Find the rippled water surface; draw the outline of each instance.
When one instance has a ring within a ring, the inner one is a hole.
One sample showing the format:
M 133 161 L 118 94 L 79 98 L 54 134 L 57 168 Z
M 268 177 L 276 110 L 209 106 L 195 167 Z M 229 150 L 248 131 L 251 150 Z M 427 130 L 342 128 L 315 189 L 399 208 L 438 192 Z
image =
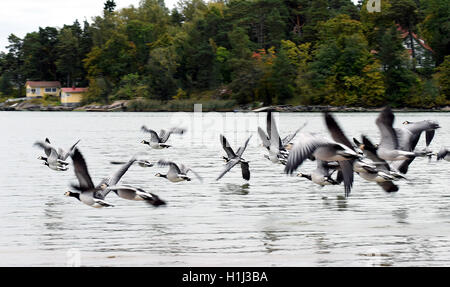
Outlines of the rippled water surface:
M 82 265 L 91 266 L 339 266 L 450 266 L 450 163 L 420 158 L 414 161 L 407 176 L 409 181 L 399 182 L 400 192 L 386 195 L 376 184 L 366 182 L 357 176 L 350 198 L 343 198 L 343 186 L 329 186 L 322 189 L 303 178 L 285 176 L 281 165 L 276 165 L 266 160 L 256 132 L 258 124 L 265 129 L 265 114 L 173 113 L 0 112 L 0 266 L 64 266 L 78 254 Z M 143 203 L 124 200 L 111 193 L 106 199 L 116 207 L 96 209 L 63 195 L 76 180 L 72 166 L 65 172 L 56 172 L 47 168 L 36 158 L 44 153 L 31 144 L 47 137 L 56 145 L 66 148 L 80 138 L 79 147 L 87 162 L 94 184 L 118 168 L 109 161 L 126 160 L 134 154 L 153 162 L 163 158 L 188 165 L 204 177 L 203 184 L 195 179 L 189 182 L 173 183 L 154 175 L 159 172 L 165 173 L 168 168 L 155 166 L 148 169 L 133 165 L 121 181 L 157 194 L 169 204 L 164 208 L 153 208 Z M 243 157 L 250 162 L 251 179 L 248 183 L 242 180 L 239 165 L 217 182 L 216 178 L 224 167 L 223 152 L 219 140 L 219 133 L 226 135 L 235 151 L 251 133 L 252 139 Z M 379 135 L 375 125 L 376 113 L 337 113 L 336 117 L 349 137 L 367 134 L 377 143 Z M 327 133 L 320 113 L 286 113 L 277 115 L 280 134 L 285 135 L 307 122 L 304 131 Z M 431 148 L 436 151 L 443 145 L 450 145 L 450 115 L 446 113 L 397 113 L 395 125 L 400 125 L 405 120 L 437 119 L 442 127 L 436 134 Z M 167 128 L 180 124 L 189 129 L 185 135 L 173 135 L 167 142 L 174 146 L 165 150 L 152 150 L 139 142 L 148 136 L 139 131 L 142 124 L 154 129 Z M 310 172 L 316 165 L 307 161 L 299 170 Z M 423 136 L 417 148 L 425 146 Z

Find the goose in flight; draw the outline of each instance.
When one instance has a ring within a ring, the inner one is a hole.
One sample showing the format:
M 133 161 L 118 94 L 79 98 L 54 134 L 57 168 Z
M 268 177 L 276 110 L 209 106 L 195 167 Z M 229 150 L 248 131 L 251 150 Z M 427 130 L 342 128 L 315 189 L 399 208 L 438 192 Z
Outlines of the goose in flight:
M 374 166 L 375 166 L 375 170 L 366 170 L 366 172 L 361 172 L 360 175 L 363 178 L 369 181 L 375 182 L 387 192 L 395 192 L 399 190 L 398 186 L 392 182 L 401 179 L 405 179 L 405 177 L 399 173 L 391 169 L 388 163 L 384 160 L 378 157 L 377 152 L 377 148 L 367 137 L 363 135 L 362 138 L 363 143 L 360 146 L 361 150 L 363 151 L 365 156 L 372 161 Z
M 53 149 L 56 153 L 58 162 L 62 163 L 61 164 L 67 165 L 69 164 L 65 161 L 73 151 L 76 146 L 79 142 L 81 140 L 79 140 L 74 144 L 66 151 L 61 148 L 55 149 L 51 144 L 48 138 L 46 138 L 44 142 L 40 141 L 36 141 L 33 146 L 37 146 L 43 149 L 46 155 L 46 157 L 42 156 L 38 157 L 38 159 L 46 161 L 50 155 Z
M 50 155 L 47 157 L 46 157 L 44 162 L 42 163 L 47 166 L 51 169 L 57 171 L 64 171 L 68 170 L 67 163 L 59 160 L 56 152 L 55 149 L 51 149 L 50 151 Z
M 154 164 L 146 160 L 136 160 L 136 162 L 139 166 L 144 167 L 153 167 L 154 165 Z M 111 164 L 115 165 L 119 165 L 126 164 L 126 162 L 120 161 L 110 161 Z
M 399 142 L 399 135 L 393 127 L 395 117 L 390 107 L 386 106 L 381 112 L 376 120 L 376 125 L 377 125 L 381 135 L 381 140 L 377 150 L 378 157 L 387 161 L 409 160 L 415 158 L 416 156 L 415 152 L 401 150 Z
M 175 163 L 170 161 L 160 160 L 158 162 L 159 167 L 160 166 L 169 166 L 169 169 L 167 173 L 168 174 L 164 174 L 158 173 L 154 176 L 165 178 L 172 182 L 191 181 L 191 178 L 188 177 L 187 174 L 190 170 L 202 183 L 203 180 L 201 176 L 190 168 L 189 168 L 182 164 L 178 165 Z
M 141 188 L 137 188 L 127 185 L 118 186 L 117 184 L 123 176 L 134 163 L 140 163 L 134 156 L 128 162 L 124 164 L 114 173 L 110 176 L 102 180 L 96 188 L 100 187 L 101 191 L 99 192 L 103 198 L 111 191 L 121 198 L 131 200 L 144 201 L 154 206 L 166 205 L 167 204 L 156 195 L 152 193 L 147 192 Z
M 331 162 L 327 162 L 319 160 L 315 160 L 317 161 L 317 167 L 311 174 L 299 173 L 298 172 L 297 176 L 306 178 L 307 179 L 323 187 L 323 186 L 328 185 L 337 185 L 341 183 L 339 181 L 332 178 L 332 174 L 335 172 L 338 165 Z M 334 171 L 330 172 L 330 169 Z
M 216 179 L 216 181 L 220 180 L 222 177 L 236 165 L 240 163 L 242 172 L 242 176 L 246 181 L 250 180 L 249 162 L 244 160 L 242 156 L 248 144 L 248 143 L 252 136 L 251 136 L 245 141 L 244 146 L 240 147 L 235 153 L 228 142 L 226 138 L 222 135 L 220 135 L 220 140 L 223 148 L 227 155 L 228 156 L 224 158 L 226 162 L 225 169 L 221 173 Z
M 428 120 L 424 120 L 417 122 L 411 122 L 407 121 L 403 122 L 403 126 L 400 128 L 396 128 L 394 129 L 398 137 L 399 149 L 405 151 L 414 152 L 418 156 L 428 156 L 432 154 L 429 150 L 429 146 L 434 137 L 436 129 L 440 128 L 438 123 L 434 121 Z M 393 162 L 393 166 L 400 172 L 406 174 L 408 170 L 409 166 L 414 160 L 416 158 L 412 158 L 407 160 Z M 421 136 L 421 135 L 425 131 L 426 139 L 426 147 L 424 151 L 415 152 L 416 147 Z
M 183 134 L 185 131 L 185 129 L 177 128 L 173 128 L 168 131 L 162 130 L 164 129 L 161 130 L 159 135 L 153 130 L 152 129 L 148 129 L 144 124 L 141 128 L 142 132 L 150 133 L 151 136 L 150 141 L 142 140 L 141 143 L 149 145 L 151 148 L 156 149 L 161 149 L 168 148 L 171 146 L 167 144 L 166 143 L 169 138 L 171 134 Z
M 112 191 L 121 198 L 129 200 L 138 201 L 143 201 L 156 207 L 162 205 L 166 205 L 166 202 L 158 197 L 157 195 L 146 191 L 140 188 L 134 187 L 127 185 L 120 186 L 108 186 L 105 191 Z
M 280 163 L 285 165 L 289 153 L 287 149 L 290 149 L 292 146 L 291 141 L 296 135 L 304 126 L 300 128 L 293 133 L 287 136 L 282 140 L 279 135 L 276 124 L 272 112 L 268 110 L 266 118 L 266 126 L 267 134 L 261 129 L 263 128 L 258 127 L 258 134 L 262 141 L 265 148 L 269 151 L 269 155 L 265 155 L 265 157 L 274 163 Z
M 346 161 L 359 158 L 359 155 L 357 154 L 351 149 L 344 145 L 337 142 L 315 134 L 307 133 L 301 133 L 299 141 L 295 144 L 290 152 L 284 171 L 288 174 L 292 174 L 304 161 L 312 156 L 317 160 L 326 161 L 338 161 L 340 165 L 344 182 L 346 197 L 350 193 L 353 181 L 353 169 L 352 164 Z
M 77 199 L 83 203 L 89 206 L 97 208 L 114 206 L 104 201 L 105 195 L 109 192 L 107 189 L 103 189 L 99 186 L 95 186 L 89 174 L 85 160 L 78 148 L 75 148 L 71 156 L 73 162 L 75 174 L 77 178 L 79 183 L 78 185 L 72 184 L 72 188 L 76 189 L 78 192 L 67 191 L 65 194 L 66 196 L 73 197 Z

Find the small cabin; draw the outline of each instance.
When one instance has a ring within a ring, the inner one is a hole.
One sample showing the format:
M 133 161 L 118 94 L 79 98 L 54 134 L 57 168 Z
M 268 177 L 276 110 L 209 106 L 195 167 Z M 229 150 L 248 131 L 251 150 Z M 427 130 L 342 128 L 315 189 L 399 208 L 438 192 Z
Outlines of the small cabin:
M 44 95 L 59 96 L 60 96 L 60 93 L 61 85 L 59 81 L 28 81 L 25 83 L 26 91 L 26 97 L 29 98 L 37 98 L 44 97 Z
M 70 88 L 62 88 L 61 95 L 61 104 L 64 106 L 76 106 L 80 105 L 81 102 L 84 94 L 87 92 L 88 88 L 77 88 L 74 87 Z

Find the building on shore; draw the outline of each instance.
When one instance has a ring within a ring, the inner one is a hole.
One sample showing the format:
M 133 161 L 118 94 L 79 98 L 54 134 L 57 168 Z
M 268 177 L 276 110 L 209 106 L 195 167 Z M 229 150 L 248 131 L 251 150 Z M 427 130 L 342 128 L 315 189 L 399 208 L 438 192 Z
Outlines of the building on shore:
M 59 81 L 28 81 L 25 83 L 26 91 L 26 97 L 29 98 L 40 98 L 45 96 L 46 95 L 56 96 L 60 96 L 61 85 Z
M 87 92 L 88 88 L 79 88 L 73 87 L 71 88 L 62 88 L 61 95 L 61 104 L 64 106 L 71 106 L 69 107 L 79 106 L 82 100 L 84 94 Z
M 425 66 L 427 62 L 432 62 L 433 53 L 434 53 L 430 46 L 427 45 L 423 39 L 419 38 L 417 34 L 401 27 L 399 24 L 397 27 L 403 41 L 403 45 L 409 55 L 409 59 L 412 60 L 414 59 L 416 62 L 416 67 L 420 68 Z

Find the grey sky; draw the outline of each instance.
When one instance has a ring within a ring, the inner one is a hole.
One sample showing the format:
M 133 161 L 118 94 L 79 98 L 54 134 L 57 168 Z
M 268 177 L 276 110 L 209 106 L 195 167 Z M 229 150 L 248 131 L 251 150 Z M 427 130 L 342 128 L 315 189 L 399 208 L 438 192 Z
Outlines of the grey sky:
M 12 33 L 21 38 L 23 38 L 27 32 L 37 31 L 39 27 L 44 27 L 48 26 L 55 27 L 61 27 L 65 24 L 72 24 L 77 18 L 81 23 L 85 18 L 90 22 L 93 16 L 101 15 L 105 0 L 77 0 L 73 1 L 63 0 L 0 0 L 0 51 L 5 51 L 8 44 L 7 38 Z M 127 7 L 131 5 L 135 7 L 139 5 L 140 0 L 115 0 L 117 5 L 116 9 Z M 165 0 L 166 6 L 170 9 L 174 7 L 178 0 Z M 358 0 L 351 0 L 356 4 Z
M 12 33 L 21 38 L 22 38 L 29 32 L 37 31 L 41 27 L 51 26 L 54 27 L 61 27 L 65 24 L 72 24 L 77 18 L 81 23 L 86 19 L 91 23 L 91 17 L 101 15 L 105 0 L 77 0 L 73 1 L 63 0 L 0 0 L 0 51 L 5 51 L 8 44 L 7 38 Z M 132 5 L 138 7 L 140 0 L 115 0 L 118 9 Z M 177 2 L 177 0 L 165 0 L 166 6 L 171 9 Z

